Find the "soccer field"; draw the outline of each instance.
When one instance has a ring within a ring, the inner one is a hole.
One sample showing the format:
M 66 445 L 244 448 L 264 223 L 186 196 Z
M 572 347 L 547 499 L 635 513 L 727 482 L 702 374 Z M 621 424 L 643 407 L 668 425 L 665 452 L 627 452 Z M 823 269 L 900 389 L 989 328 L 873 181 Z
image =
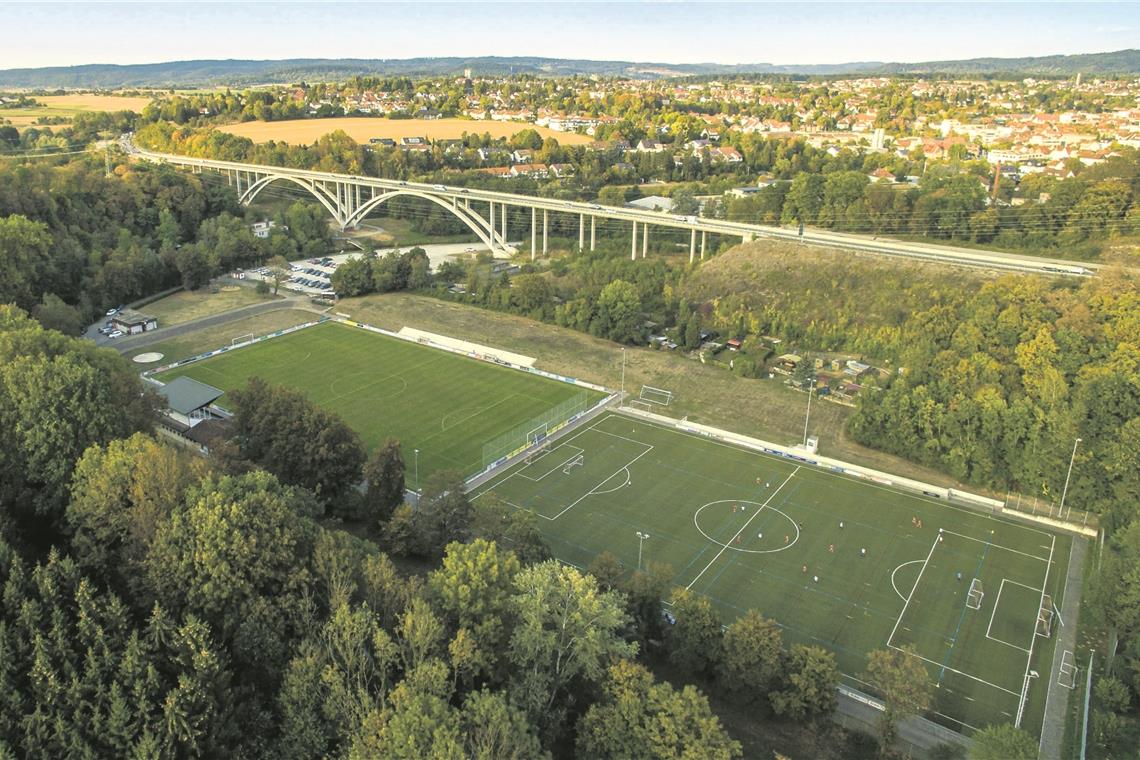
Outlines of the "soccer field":
M 601 551 L 612 551 L 629 570 L 638 566 L 639 532 L 645 533 L 642 562 L 669 563 L 674 573 L 673 583 L 710 597 L 726 623 L 752 607 L 782 624 L 786 641 L 819 644 L 834 652 L 850 686 L 861 689 L 867 651 L 911 645 L 935 683 L 935 716 L 951 727 L 971 729 L 1016 719 L 1025 682 L 1030 682 L 1022 727 L 1039 733 L 1055 639 L 1037 635 L 1037 619 L 1045 594 L 1059 607 L 1072 539 L 1015 522 L 686 433 L 621 414 L 607 412 L 586 426 L 482 485 L 475 498 L 492 491 L 517 508 L 534 511 L 558 558 L 585 568 Z
M 580 397 L 587 407 L 603 397 L 601 393 L 331 321 L 197 362 L 155 376 L 164 383 L 182 374 L 227 391 L 243 387 L 252 376 L 302 391 L 315 403 L 341 416 L 361 437 L 370 451 L 390 436 L 401 441 L 410 486 L 415 486 L 415 449 L 419 449 L 419 480 L 440 469 L 456 469 L 468 476 L 484 468 L 483 445 L 561 404 L 571 405 Z M 228 398 L 223 395 L 218 403 L 225 408 Z

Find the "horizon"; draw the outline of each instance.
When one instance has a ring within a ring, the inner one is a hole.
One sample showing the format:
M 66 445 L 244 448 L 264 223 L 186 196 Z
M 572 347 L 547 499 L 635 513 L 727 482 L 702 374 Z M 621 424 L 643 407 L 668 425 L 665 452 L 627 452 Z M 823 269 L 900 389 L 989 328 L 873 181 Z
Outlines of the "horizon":
M 671 64 L 810 66 L 872 62 L 897 63 L 1104 53 L 1134 48 L 1140 17 L 1140 5 L 1059 3 L 1036 6 L 1014 3 L 783 3 L 738 4 L 719 2 L 662 3 L 648 2 L 605 3 L 603 24 L 586 11 L 601 2 L 472 3 L 459 2 L 412 5 L 380 3 L 198 3 L 191 8 L 170 2 L 116 3 L 2 3 L 10 32 L 0 70 L 99 65 L 151 65 L 183 61 L 327 59 L 402 60 L 421 58 L 539 58 Z M 117 44 L 114 56 L 107 53 L 108 40 L 126 36 L 131 44 Z M 1025 27 L 1027 14 L 1035 21 L 1033 37 L 1016 33 Z M 925 29 L 960 30 L 930 38 Z M 723 29 L 744 30 L 728 37 Z

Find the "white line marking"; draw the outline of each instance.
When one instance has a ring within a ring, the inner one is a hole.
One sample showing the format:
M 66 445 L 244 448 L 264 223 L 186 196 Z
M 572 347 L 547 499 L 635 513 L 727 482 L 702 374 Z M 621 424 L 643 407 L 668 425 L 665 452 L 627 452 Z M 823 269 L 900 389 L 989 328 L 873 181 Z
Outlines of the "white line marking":
M 592 495 L 601 495 L 614 492 L 630 484 L 631 482 L 631 475 L 628 468 L 623 468 L 626 476 L 625 481 L 616 487 L 600 491 L 596 490 L 592 491 Z
M 1052 558 L 1055 547 L 1055 535 L 1050 546 L 1050 552 L 1045 571 L 1045 575 L 1042 585 L 1041 594 L 1037 611 L 1034 621 L 1030 647 L 1024 674 L 1022 692 L 1019 699 L 1018 710 L 1014 723 L 1015 727 L 1019 728 L 1027 700 L 1030 681 L 1029 675 L 1032 662 L 1032 656 L 1037 637 L 1037 619 L 1044 601 L 1045 590 L 1048 586 L 1048 578 L 1052 563 Z
M 720 550 L 713 558 L 697 575 L 686 587 L 686 590 L 690 590 L 700 578 L 729 547 L 730 544 L 746 530 L 748 526 L 763 510 L 775 497 L 778 493 L 790 480 L 800 468 L 798 465 L 794 471 L 773 491 L 769 497 L 753 514 L 737 532 L 724 544 Z
M 990 621 L 985 634 L 986 638 L 996 642 L 1018 650 L 1028 654 L 1028 650 L 1016 645 L 993 636 L 990 634 L 993 622 L 1000 603 L 1001 596 L 1004 586 L 1007 582 L 1027 588 L 1034 591 L 1038 591 L 1038 589 L 1003 578 L 999 587 L 999 591 L 995 599 Z
M 988 543 L 993 548 L 999 549 L 1024 556 L 1044 562 L 1052 561 L 1051 559 L 1043 558 L 1039 556 L 1006 547 L 983 539 L 979 539 L 968 535 L 958 533 L 944 528 L 943 532 L 949 535 L 953 535 L 980 543 Z
M 915 591 L 917 590 L 919 583 L 932 555 L 935 548 L 939 542 L 939 537 L 936 535 L 926 558 L 911 590 L 904 602 L 903 608 L 899 615 L 895 625 L 887 641 L 887 645 L 891 647 L 891 642 L 903 618 Z
M 944 666 L 940 663 L 913 652 L 906 652 L 906 650 L 891 644 L 887 644 L 890 648 L 901 651 L 935 666 L 960 675 L 1016 697 L 1018 693 L 964 672 L 948 666 Z
M 578 456 L 585 453 L 583 449 L 567 444 L 563 444 L 533 460 L 533 461 L 527 464 L 516 473 L 520 478 L 533 482 L 538 482 L 565 465 Z M 531 477 L 524 472 L 538 464 L 541 460 L 551 456 L 562 448 L 574 451 L 566 459 L 551 467 L 547 472 L 536 478 Z
M 654 447 L 645 443 L 634 442 L 647 447 L 645 451 L 635 457 L 624 465 L 613 472 L 591 489 L 552 517 L 545 518 L 551 521 L 557 520 L 560 516 L 571 509 L 587 497 L 595 494 L 596 490 L 613 478 L 624 469 L 625 471 L 639 459 L 652 451 Z
M 908 598 L 899 591 L 895 582 L 895 575 L 901 568 L 907 565 L 924 562 L 924 560 L 912 560 L 914 561 L 905 562 L 896 567 L 892 572 L 891 577 L 891 584 L 897 595 L 905 602 Z

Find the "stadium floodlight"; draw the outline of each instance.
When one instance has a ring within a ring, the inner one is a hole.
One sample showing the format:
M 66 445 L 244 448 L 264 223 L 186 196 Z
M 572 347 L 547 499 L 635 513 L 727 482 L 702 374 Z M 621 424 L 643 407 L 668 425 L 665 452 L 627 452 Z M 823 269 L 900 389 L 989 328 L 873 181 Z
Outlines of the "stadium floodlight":
M 638 569 L 640 572 L 642 563 L 642 550 L 644 541 L 650 538 L 650 535 L 641 531 L 637 531 L 636 535 L 639 540 Z
M 419 449 L 415 447 L 414 452 L 414 467 L 416 486 L 416 490 L 419 491 L 420 484 L 419 480 L 418 471 L 418 461 Z
M 624 390 L 625 382 L 625 371 L 626 355 L 625 348 L 624 345 L 621 349 L 622 364 L 621 369 L 620 406 L 625 406 L 625 394 Z
M 809 393 L 805 418 L 804 437 L 803 446 L 807 448 L 808 428 L 810 416 L 811 403 L 812 393 L 814 389 L 815 382 L 815 378 L 810 379 Z
M 1058 517 L 1064 517 L 1064 508 L 1067 491 L 1077 449 L 1082 439 L 1077 437 L 1074 444 L 1064 486 L 1058 514 Z

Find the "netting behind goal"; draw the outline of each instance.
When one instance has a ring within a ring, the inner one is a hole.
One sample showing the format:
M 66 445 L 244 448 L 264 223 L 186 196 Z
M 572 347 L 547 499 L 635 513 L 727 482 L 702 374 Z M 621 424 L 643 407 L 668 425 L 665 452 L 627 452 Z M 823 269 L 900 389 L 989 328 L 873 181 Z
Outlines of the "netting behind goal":
M 564 425 L 569 419 L 586 410 L 588 401 L 588 394 L 584 390 L 578 392 L 572 397 L 508 431 L 485 444 L 483 448 L 483 466 L 487 467 L 496 461 L 520 452 L 529 446 L 540 443 Z
M 1058 684 L 1065 688 L 1074 689 L 1077 684 L 1078 668 L 1076 664 L 1073 650 L 1064 650 L 1058 672 Z

